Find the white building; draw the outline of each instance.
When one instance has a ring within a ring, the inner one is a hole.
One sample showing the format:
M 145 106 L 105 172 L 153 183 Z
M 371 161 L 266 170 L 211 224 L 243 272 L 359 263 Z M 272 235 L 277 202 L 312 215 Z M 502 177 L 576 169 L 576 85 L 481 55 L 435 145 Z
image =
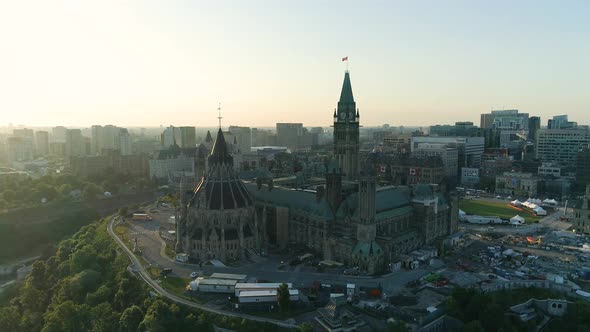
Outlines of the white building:
M 241 292 L 246 291 L 250 291 L 273 290 L 277 290 L 280 286 L 283 283 L 237 283 L 235 286 L 235 296 L 238 297 Z M 292 283 L 287 283 L 288 289 L 292 289 Z
M 277 302 L 277 290 L 259 290 L 255 291 L 243 291 L 239 293 L 238 300 L 239 303 L 268 303 Z M 290 301 L 299 301 L 299 290 L 289 289 L 290 297 Z
M 224 279 L 202 278 L 198 278 L 195 280 L 189 283 L 191 290 L 196 291 L 214 293 L 224 293 L 233 294 L 235 291 L 236 280 Z
M 541 129 L 538 131 L 535 149 L 537 158 L 544 162 L 556 162 L 575 163 L 578 151 L 583 147 L 587 147 L 590 143 L 590 131 L 586 128 L 582 128 L 578 129 Z

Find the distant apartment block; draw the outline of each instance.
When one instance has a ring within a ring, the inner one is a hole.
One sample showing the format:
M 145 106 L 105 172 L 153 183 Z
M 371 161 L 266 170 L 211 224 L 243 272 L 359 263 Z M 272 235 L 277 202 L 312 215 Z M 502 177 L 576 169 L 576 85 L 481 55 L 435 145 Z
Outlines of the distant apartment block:
M 8 159 L 9 164 L 19 161 L 29 161 L 33 159 L 33 147 L 32 140 L 28 137 L 22 137 L 15 136 L 9 137 L 6 140 Z
M 47 156 L 49 153 L 49 133 L 46 131 L 37 131 L 36 133 L 35 131 L 36 154 L 40 156 Z

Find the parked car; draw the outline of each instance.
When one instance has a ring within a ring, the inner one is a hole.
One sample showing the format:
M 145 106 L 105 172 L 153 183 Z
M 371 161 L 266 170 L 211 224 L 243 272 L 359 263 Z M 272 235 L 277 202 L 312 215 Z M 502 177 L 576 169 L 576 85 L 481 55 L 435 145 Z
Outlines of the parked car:
M 193 279 L 197 278 L 198 276 L 198 272 L 194 271 L 190 274 L 190 278 Z
M 160 273 L 161 276 L 165 276 L 171 273 L 172 273 L 172 269 L 170 268 L 164 268 Z

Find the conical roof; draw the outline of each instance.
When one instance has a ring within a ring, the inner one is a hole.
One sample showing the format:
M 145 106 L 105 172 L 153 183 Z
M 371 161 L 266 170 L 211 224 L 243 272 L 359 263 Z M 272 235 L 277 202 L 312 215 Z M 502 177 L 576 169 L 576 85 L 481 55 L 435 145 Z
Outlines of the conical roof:
M 207 136 L 206 134 L 205 142 L 213 142 L 213 141 L 210 131 L 207 131 Z
M 351 85 L 349 72 L 345 72 L 345 75 L 343 84 L 340 97 L 339 103 L 346 103 L 346 104 L 350 103 L 354 103 L 354 99 Z
M 242 208 L 253 205 L 253 200 L 250 194 L 233 170 L 233 158 L 230 154 L 222 131 L 219 129 L 214 145 L 208 159 L 208 169 L 207 176 L 203 177 L 195 192 L 190 204 L 193 208 L 209 210 L 221 210 Z
M 230 154 L 228 150 L 226 142 L 223 134 L 221 128 L 218 131 L 216 140 L 212 149 L 211 154 L 208 159 L 210 164 L 213 163 L 226 164 L 233 164 L 233 158 Z

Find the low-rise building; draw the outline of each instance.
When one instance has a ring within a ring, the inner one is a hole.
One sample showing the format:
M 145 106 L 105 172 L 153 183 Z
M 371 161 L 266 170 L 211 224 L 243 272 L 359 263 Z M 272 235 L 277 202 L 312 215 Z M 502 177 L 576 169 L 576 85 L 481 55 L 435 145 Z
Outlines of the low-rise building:
M 237 297 L 239 303 L 268 303 L 277 302 L 277 289 L 273 290 L 260 290 L 244 291 L 240 292 Z M 289 289 L 290 297 L 290 302 L 299 301 L 299 291 L 294 289 Z
M 496 189 L 495 187 L 496 194 L 503 195 L 536 197 L 539 179 L 531 173 L 510 172 L 506 172 L 502 175 L 496 177 Z

